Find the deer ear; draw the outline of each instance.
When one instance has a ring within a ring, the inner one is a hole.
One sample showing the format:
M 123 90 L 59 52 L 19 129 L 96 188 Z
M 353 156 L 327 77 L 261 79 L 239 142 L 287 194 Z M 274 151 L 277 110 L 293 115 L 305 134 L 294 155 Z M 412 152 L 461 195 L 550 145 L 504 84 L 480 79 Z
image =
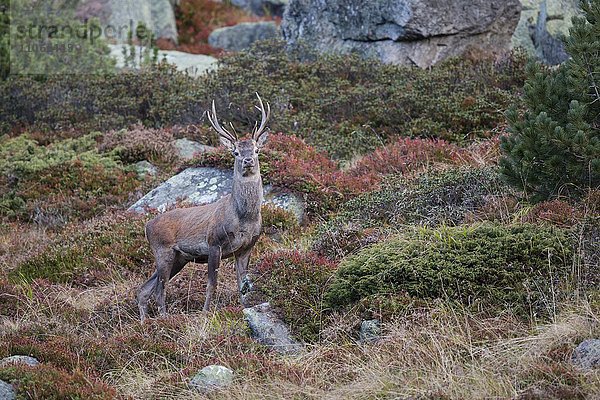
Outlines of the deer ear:
M 260 150 L 266 144 L 268 137 L 268 132 L 263 132 L 257 139 L 257 146 Z
M 231 151 L 234 151 L 235 147 L 235 145 L 230 139 L 221 135 L 219 136 L 220 142 L 221 144 Z

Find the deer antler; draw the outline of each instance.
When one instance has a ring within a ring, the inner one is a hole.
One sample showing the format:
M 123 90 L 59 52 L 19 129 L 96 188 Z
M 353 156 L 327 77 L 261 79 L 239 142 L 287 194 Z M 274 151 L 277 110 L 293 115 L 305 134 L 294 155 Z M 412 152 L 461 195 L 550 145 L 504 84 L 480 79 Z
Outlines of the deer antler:
M 215 130 L 222 136 L 233 143 L 233 144 L 238 141 L 237 136 L 231 133 L 225 129 L 219 124 L 217 115 L 216 114 L 215 102 L 213 99 L 212 104 L 212 115 L 210 110 L 207 111 L 207 114 L 209 121 Z
M 257 128 L 255 123 L 253 134 L 253 138 L 256 142 L 260 138 L 270 117 L 270 105 L 267 101 L 267 107 L 266 111 L 260 95 L 256 93 L 259 101 L 260 107 L 255 107 L 260 110 L 262 115 L 261 120 L 261 125 Z

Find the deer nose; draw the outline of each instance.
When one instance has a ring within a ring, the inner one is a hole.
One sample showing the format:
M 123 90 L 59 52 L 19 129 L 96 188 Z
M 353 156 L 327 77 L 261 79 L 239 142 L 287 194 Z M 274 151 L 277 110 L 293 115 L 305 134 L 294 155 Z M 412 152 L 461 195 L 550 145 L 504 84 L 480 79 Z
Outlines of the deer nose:
M 244 158 L 243 161 L 243 166 L 252 166 L 254 165 L 254 161 L 253 158 Z

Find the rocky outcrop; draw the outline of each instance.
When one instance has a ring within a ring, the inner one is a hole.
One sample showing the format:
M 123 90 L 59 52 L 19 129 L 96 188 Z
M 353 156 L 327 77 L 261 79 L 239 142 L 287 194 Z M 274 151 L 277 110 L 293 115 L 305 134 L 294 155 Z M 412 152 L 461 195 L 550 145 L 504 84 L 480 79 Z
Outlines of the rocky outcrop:
M 210 46 L 223 49 L 229 51 L 241 51 L 248 48 L 257 41 L 279 38 L 280 34 L 278 26 L 273 22 L 256 22 L 254 23 L 242 23 L 229 27 L 220 28 L 213 31 L 208 38 L 208 42 Z
M 173 7 L 171 0 L 85 0 L 78 5 L 76 16 L 82 20 L 86 20 L 97 17 L 100 21 L 104 37 L 112 43 L 127 43 L 129 30 L 134 32 L 140 23 L 153 32 L 156 39 L 167 39 L 177 42 L 177 30 Z
M 522 47 L 532 54 L 541 55 L 536 50 L 536 42 L 544 47 L 548 47 L 546 43 L 551 42 L 555 45 L 559 42 L 560 36 L 566 36 L 572 24 L 571 21 L 572 17 L 580 14 L 579 5 L 579 0 L 521 0 L 522 6 L 522 10 L 521 17 L 512 39 L 512 43 L 513 47 Z M 547 33 L 547 37 L 539 37 L 539 26 Z M 546 12 L 544 17 L 542 10 L 545 7 Z M 543 61 L 548 62 L 542 58 Z
M 16 394 L 12 385 L 1 380 L 0 381 L 0 400 L 12 400 L 16 399 Z
M 569 57 L 565 50 L 563 42 L 550 34 L 547 28 L 548 15 L 546 3 L 544 0 L 540 6 L 540 11 L 538 14 L 538 19 L 535 26 L 530 25 L 529 30 L 534 47 L 536 56 L 544 63 L 552 65 L 556 65 L 566 61 Z
M 514 30 L 519 20 L 521 6 L 519 0 L 451 0 L 447 2 L 436 0 L 402 0 L 398 1 L 380 0 L 291 0 L 283 18 L 282 30 L 285 40 L 292 46 L 302 42 L 323 52 L 357 53 L 363 56 L 376 58 L 387 63 L 413 65 L 428 67 L 448 57 L 461 54 L 469 49 L 479 49 L 488 53 L 508 51 Z
M 282 17 L 286 7 L 288 3 L 288 0 L 231 0 L 231 3 L 236 6 L 244 9 L 256 15 L 261 16 L 269 16 Z
M 572 359 L 573 364 L 581 368 L 585 369 L 600 368 L 600 339 L 587 339 L 580 343 L 573 352 Z
M 287 326 L 276 316 L 269 303 L 263 303 L 253 307 L 244 309 L 243 312 L 246 319 L 252 332 L 252 336 L 260 343 L 273 348 L 277 351 L 283 354 L 295 354 L 299 352 L 303 349 L 303 345 L 292 338 Z
M 159 50 L 158 59 L 160 61 L 164 60 L 169 63 L 175 65 L 178 70 L 183 71 L 194 77 L 199 76 L 215 68 L 217 64 L 217 59 L 206 55 L 185 53 L 178 51 L 173 51 Z M 123 51 L 123 45 L 109 45 L 110 51 L 110 56 L 116 60 L 116 67 L 121 68 L 125 66 Z M 136 46 L 136 51 L 138 55 L 144 51 L 144 47 Z
M 232 185 L 233 171 L 206 167 L 189 168 L 174 176 L 145 195 L 129 208 L 131 212 L 144 213 L 151 210 L 156 210 L 163 212 L 173 206 L 179 201 L 189 204 L 196 205 L 211 203 L 230 193 Z M 265 202 L 289 211 L 298 218 L 298 224 L 303 222 L 305 209 L 303 199 L 293 194 L 276 190 L 267 184 L 264 188 L 264 198 Z

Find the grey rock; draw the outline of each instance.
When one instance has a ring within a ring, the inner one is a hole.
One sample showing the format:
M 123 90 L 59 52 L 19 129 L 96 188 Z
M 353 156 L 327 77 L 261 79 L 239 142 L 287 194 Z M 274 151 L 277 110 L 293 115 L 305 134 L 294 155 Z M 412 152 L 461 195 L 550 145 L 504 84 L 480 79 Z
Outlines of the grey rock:
M 204 393 L 212 392 L 213 391 L 224 388 L 232 384 L 234 377 L 234 372 L 230 369 L 226 367 L 218 365 L 210 365 L 201 369 L 192 379 L 189 384 L 190 387 Z
M 163 212 L 173 205 L 179 200 L 195 205 L 211 203 L 231 192 L 233 172 L 232 171 L 213 168 L 189 168 L 174 176 L 147 194 L 130 207 L 129 211 L 144 213 L 147 208 L 157 210 Z
M 282 17 L 286 7 L 289 1 L 287 0 L 231 0 L 231 3 L 236 6 L 244 9 L 256 15 L 261 16 L 271 16 Z
M 380 60 L 387 63 L 413 65 L 428 67 L 448 57 L 459 55 L 471 48 L 477 48 L 489 52 L 503 52 L 509 49 L 513 32 L 519 20 L 521 5 L 519 0 L 451 0 L 447 2 L 436 0 L 359 0 L 355 1 L 339 0 L 291 0 L 284 14 L 281 28 L 284 38 L 291 47 L 303 42 L 321 52 L 354 53 Z
M 546 2 L 544 0 L 540 6 L 537 23 L 535 26 L 531 25 L 530 28 L 530 34 L 535 50 L 536 56 L 544 63 L 552 65 L 556 65 L 566 61 L 569 57 L 565 50 L 563 42 L 551 35 L 547 29 L 547 20 L 548 18 Z
M 573 352 L 571 360 L 573 364 L 581 368 L 586 369 L 591 369 L 600 367 L 600 339 L 587 339 L 580 343 Z
M 207 204 L 216 201 L 231 192 L 233 176 L 233 171 L 207 167 L 189 168 L 172 177 L 145 195 L 129 208 L 130 212 L 145 213 L 149 210 L 156 210 L 163 212 L 173 206 L 179 201 L 193 205 Z M 279 192 L 270 185 L 265 185 L 264 190 L 264 201 L 291 212 L 297 216 L 299 224 L 303 221 L 305 208 L 304 203 L 299 197 L 291 193 Z
M 280 37 L 280 32 L 278 26 L 273 22 L 257 22 L 253 23 L 242 23 L 229 27 L 220 28 L 213 31 L 208 38 L 208 42 L 212 47 L 219 48 L 229 51 L 241 51 L 248 48 L 257 41 L 272 39 Z
M 127 43 L 129 31 L 136 32 L 136 27 L 141 23 L 154 34 L 155 38 L 169 39 L 177 43 L 177 30 L 173 7 L 171 0 L 85 0 L 78 5 L 77 12 L 77 17 L 82 20 L 93 18 L 98 18 L 101 24 L 103 36 L 112 43 Z
M 265 191 L 264 204 L 270 204 L 288 211 L 292 213 L 296 218 L 298 224 L 302 224 L 304 222 L 306 207 L 305 203 L 298 195 L 287 192 L 278 192 L 269 185 L 265 187 Z
M 20 355 L 16 355 L 8 357 L 7 357 L 0 360 L 0 367 L 2 367 L 11 364 L 24 364 L 30 366 L 36 366 L 40 364 L 40 363 L 36 358 L 28 356 Z
M 185 72 L 194 77 L 200 76 L 209 71 L 214 70 L 217 66 L 217 59 L 213 57 L 199 54 L 193 54 L 176 51 L 168 51 L 160 50 L 158 57 L 159 61 L 165 60 L 167 62 L 176 66 L 178 70 Z M 124 66 L 123 45 L 109 45 L 110 51 L 110 56 L 115 59 L 117 68 L 123 68 Z M 144 51 L 144 47 L 136 46 L 137 55 Z
M 570 28 L 572 24 L 571 20 L 573 16 L 580 15 L 579 0 L 521 0 L 522 6 L 522 10 L 520 19 L 512 38 L 512 47 L 521 47 L 528 51 L 532 55 L 536 54 L 535 47 L 531 33 L 532 29 L 536 28 L 540 22 L 538 17 L 542 7 L 542 3 L 546 3 L 547 17 L 544 25 L 546 30 L 550 36 L 556 39 L 560 36 L 567 36 Z
M 371 320 L 366 320 L 362 321 L 359 334 L 359 338 L 360 342 L 364 343 L 373 342 L 377 341 L 380 337 L 381 333 L 381 322 L 377 319 L 373 319 Z
M 0 400 L 12 400 L 16 399 L 16 394 L 12 385 L 1 380 L 0 381 Z
M 177 149 L 179 157 L 183 159 L 192 159 L 195 155 L 216 150 L 216 148 L 211 146 L 205 145 L 185 138 L 174 140 L 173 145 Z
M 137 173 L 139 177 L 144 178 L 142 177 L 149 176 L 154 176 L 156 175 L 158 171 L 156 167 L 152 164 L 146 160 L 136 162 L 133 166 Z
M 272 347 L 277 351 L 283 354 L 296 354 L 303 349 L 303 345 L 291 337 L 288 327 L 278 318 L 271 308 L 270 303 L 263 303 L 253 307 L 244 309 L 243 312 L 246 319 L 252 332 L 253 337 L 260 343 L 267 346 Z

